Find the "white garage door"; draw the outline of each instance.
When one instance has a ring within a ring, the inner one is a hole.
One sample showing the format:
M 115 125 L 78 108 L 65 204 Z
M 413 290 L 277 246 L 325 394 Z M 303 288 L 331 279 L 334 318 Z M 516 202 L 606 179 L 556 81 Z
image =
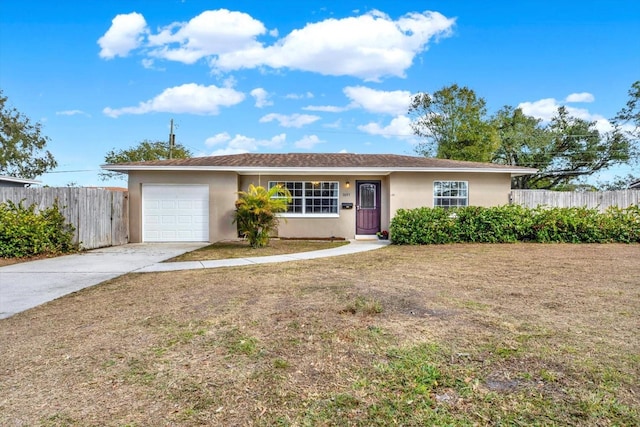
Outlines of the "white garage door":
M 167 185 L 143 184 L 142 190 L 143 228 L 143 242 L 172 242 L 209 241 L 209 189 L 207 185 Z

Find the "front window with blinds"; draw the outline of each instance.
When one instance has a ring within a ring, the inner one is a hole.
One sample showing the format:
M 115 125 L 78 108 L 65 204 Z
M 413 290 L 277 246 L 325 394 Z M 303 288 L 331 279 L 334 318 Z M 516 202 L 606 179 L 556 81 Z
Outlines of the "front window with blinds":
M 269 181 L 269 189 L 276 185 L 280 185 L 288 190 L 291 194 L 292 200 L 288 207 L 287 214 L 311 215 L 338 214 L 339 182 L 317 181 Z
M 465 181 L 434 181 L 434 207 L 443 207 L 445 208 L 467 206 L 468 204 L 468 183 Z

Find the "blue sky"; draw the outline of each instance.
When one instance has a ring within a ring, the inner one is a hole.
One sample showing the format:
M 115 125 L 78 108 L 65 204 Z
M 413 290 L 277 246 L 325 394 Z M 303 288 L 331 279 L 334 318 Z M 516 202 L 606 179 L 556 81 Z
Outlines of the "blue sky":
M 144 140 L 167 140 L 170 120 L 174 119 L 176 140 L 198 155 L 227 154 L 246 152 L 337 152 L 414 154 L 415 138 L 411 135 L 406 112 L 411 93 L 435 91 L 453 83 L 467 86 L 486 99 L 491 114 L 505 105 L 520 106 L 529 114 L 548 121 L 559 105 L 566 105 L 575 116 L 595 121 L 605 131 L 609 120 L 627 102 L 630 85 L 640 78 L 640 3 L 634 0 L 584 1 L 332 1 L 214 1 L 210 0 L 114 1 L 0 1 L 0 85 L 11 106 L 43 125 L 44 134 L 51 138 L 48 147 L 60 164 L 56 171 L 39 177 L 47 185 L 124 185 L 124 181 L 102 182 L 97 175 L 108 150 L 129 148 Z M 619 167 L 602 175 L 602 179 L 637 171 Z

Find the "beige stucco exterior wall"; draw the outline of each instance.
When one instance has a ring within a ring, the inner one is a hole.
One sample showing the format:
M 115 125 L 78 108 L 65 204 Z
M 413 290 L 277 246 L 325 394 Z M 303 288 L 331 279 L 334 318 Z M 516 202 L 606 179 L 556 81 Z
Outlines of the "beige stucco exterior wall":
M 469 205 L 488 207 L 508 204 L 511 184 L 510 174 L 493 173 L 392 173 L 389 182 L 390 200 L 390 212 L 393 217 L 398 209 L 409 209 L 421 207 L 433 207 L 433 181 L 468 181 Z
M 278 237 L 315 238 L 328 238 L 333 237 L 351 239 L 355 238 L 356 222 L 356 181 L 381 181 L 381 229 L 388 229 L 390 220 L 388 207 L 389 201 L 388 178 L 384 176 L 333 176 L 311 175 L 300 176 L 280 175 L 265 176 L 265 175 L 239 176 L 241 189 L 246 190 L 250 184 L 268 186 L 268 181 L 338 181 L 340 186 L 337 217 L 308 217 L 304 218 L 284 216 L 279 226 Z M 341 209 L 342 203 L 353 203 L 353 209 Z M 345 185 L 348 180 L 350 184 L 349 188 Z
M 337 217 L 287 218 L 281 222 L 278 232 L 280 237 L 317 238 L 340 237 L 350 239 L 355 238 L 356 218 L 356 186 L 358 181 L 381 181 L 381 230 L 388 230 L 391 218 L 399 208 L 408 209 L 433 206 L 433 182 L 443 180 L 468 181 L 469 205 L 487 207 L 509 204 L 510 182 L 510 174 L 492 173 L 393 173 L 387 176 L 272 175 L 256 175 L 238 176 L 235 172 L 139 171 L 129 171 L 130 235 L 129 242 L 142 242 L 142 184 L 194 184 L 209 185 L 209 240 L 213 242 L 237 238 L 237 229 L 232 219 L 238 190 L 248 190 L 249 184 L 268 186 L 268 181 L 338 181 L 340 189 L 339 194 L 339 209 Z M 341 209 L 342 203 L 353 203 L 353 209 Z M 346 186 L 348 180 L 351 186 Z
M 142 242 L 142 184 L 192 184 L 209 185 L 209 241 L 213 242 L 228 239 L 233 239 L 237 237 L 236 225 L 232 223 L 238 188 L 238 175 L 234 172 L 198 172 L 176 171 L 167 172 L 155 171 L 140 172 L 136 171 L 129 171 L 129 199 L 130 207 L 129 216 L 130 242 L 137 243 Z

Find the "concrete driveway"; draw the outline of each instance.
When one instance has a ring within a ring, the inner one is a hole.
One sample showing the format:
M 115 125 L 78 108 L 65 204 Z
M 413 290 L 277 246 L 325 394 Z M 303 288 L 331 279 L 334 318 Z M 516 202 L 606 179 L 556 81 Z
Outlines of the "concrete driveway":
M 220 260 L 168 263 L 162 265 L 162 261 L 207 245 L 209 243 L 184 243 L 132 244 L 93 250 L 77 254 L 16 264 L 0 268 L 0 319 L 9 317 L 20 312 L 76 291 L 131 272 L 154 272 L 223 267 L 293 261 L 337 256 L 378 249 L 389 244 L 389 241 L 351 241 L 350 244 L 333 248 L 294 254 Z
M 173 243 L 147 244 L 131 244 L 88 251 L 82 253 L 0 267 L 0 319 L 4 318 L 76 291 L 122 275 L 149 267 L 165 260 L 207 245 L 206 243 Z

